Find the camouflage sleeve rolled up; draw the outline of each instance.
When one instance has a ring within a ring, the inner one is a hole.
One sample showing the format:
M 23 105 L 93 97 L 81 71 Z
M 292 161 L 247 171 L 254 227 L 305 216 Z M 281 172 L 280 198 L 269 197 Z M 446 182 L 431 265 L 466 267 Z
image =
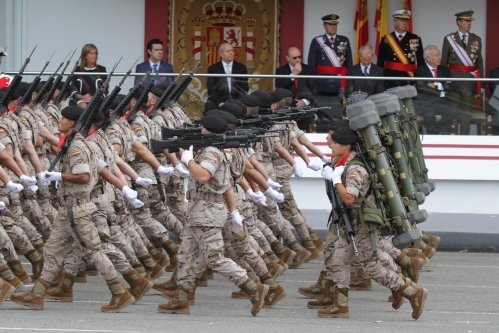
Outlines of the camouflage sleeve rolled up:
M 360 207 L 361 203 L 361 199 L 359 197 L 359 193 L 365 196 L 371 184 L 369 175 L 367 171 L 364 167 L 357 165 L 351 165 L 343 171 L 342 179 L 344 183 L 347 193 L 355 197 L 356 199 L 350 207 L 355 208 Z

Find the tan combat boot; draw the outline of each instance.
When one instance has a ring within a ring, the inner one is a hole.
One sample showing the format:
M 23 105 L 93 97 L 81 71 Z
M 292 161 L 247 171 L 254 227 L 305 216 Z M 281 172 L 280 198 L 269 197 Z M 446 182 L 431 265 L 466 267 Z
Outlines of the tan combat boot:
M 165 304 L 160 304 L 157 309 L 157 311 L 162 313 L 181 314 L 190 314 L 189 302 L 188 297 L 189 299 L 189 292 L 186 288 L 179 287 L 175 292 L 175 296 L 169 303 Z
M 173 291 L 177 289 L 176 274 L 176 269 L 175 269 L 170 279 L 162 283 L 154 283 L 153 287 L 152 288 L 160 292 L 169 291 Z
M 422 258 L 422 250 L 418 248 L 414 248 L 410 247 L 412 248 L 407 248 L 402 250 L 402 252 L 406 254 L 408 256 L 412 258 Z
M 289 268 L 287 264 L 285 262 L 278 258 L 276 254 L 272 251 L 268 251 L 268 252 L 264 254 L 273 262 L 278 264 L 283 268 L 283 272 L 280 274 L 283 274 Z
M 148 253 L 148 255 L 138 258 L 141 262 L 147 273 L 148 273 L 152 280 L 154 280 L 162 276 L 165 272 L 165 270 L 162 265 L 157 262 L 154 260 L 152 255 Z
M 44 264 L 43 256 L 35 249 L 33 249 L 25 253 L 25 256 L 31 264 L 32 266 L 32 271 L 33 275 L 31 275 L 31 277 L 32 281 L 36 281 L 40 276 L 42 272 L 43 268 L 43 262 Z
M 360 291 L 371 291 L 372 289 L 372 282 L 370 278 L 366 276 L 362 269 L 360 268 L 355 267 L 351 267 L 350 274 L 350 280 L 349 287 L 351 290 Z
M 189 306 L 195 304 L 195 292 L 199 283 L 199 279 L 196 278 L 195 281 L 195 285 L 193 290 L 188 292 L 188 302 Z M 176 293 L 176 289 L 174 290 L 164 290 L 161 296 L 166 299 L 169 300 L 173 300 L 175 297 Z
M 232 298 L 239 299 L 245 299 L 249 298 L 248 294 L 243 290 L 239 290 L 237 291 L 233 291 L 231 295 Z
M 0 279 L 0 307 L 5 301 L 5 300 L 13 295 L 16 289 L 15 288 L 15 287 L 1 278 Z
M 163 253 L 155 247 L 152 245 L 148 245 L 147 248 L 149 252 L 149 253 L 153 258 L 160 266 L 164 267 L 168 264 L 169 258 Z M 149 266 L 144 265 L 144 267 L 148 267 Z
M 308 229 L 310 237 L 314 243 L 315 246 L 321 251 L 323 250 L 326 244 L 325 243 L 320 237 L 318 237 L 313 229 Z
M 422 231 L 423 237 L 423 241 L 435 249 L 437 248 L 440 242 L 441 238 L 438 236 L 432 235 L 424 231 Z
M 15 293 L 23 288 L 24 288 L 24 284 L 22 282 L 18 277 L 14 275 L 10 268 L 6 264 L 4 267 L 0 268 L 0 277 L 4 279 L 4 280 L 15 288 Z
M 145 278 L 150 281 L 152 280 L 150 276 L 147 273 L 145 269 L 141 263 L 137 263 L 132 265 L 132 268 L 136 270 L 139 275 L 144 278 Z
M 132 268 L 132 269 L 124 274 L 123 273 L 123 277 L 127 282 L 130 286 L 132 296 L 135 298 L 135 303 L 139 302 L 142 298 L 152 287 L 154 283 L 141 276 L 136 270 Z
M 422 248 L 423 255 L 429 260 L 433 257 L 436 251 L 433 247 L 427 244 L 422 241 L 424 248 Z M 420 243 L 419 245 L 421 245 Z
M 14 294 L 11 296 L 11 300 L 16 303 L 21 305 L 30 307 L 31 309 L 38 310 L 43 310 L 44 306 L 44 296 L 49 286 L 47 282 L 40 278 L 39 278 L 33 287 L 31 291 L 23 294 Z
M 307 307 L 311 309 L 325 309 L 334 304 L 335 286 L 333 281 L 329 280 L 327 280 L 325 276 L 323 279 L 324 286 L 323 290 L 322 288 L 323 295 L 316 300 L 310 301 L 307 303 Z
M 85 268 L 86 275 L 91 276 L 98 276 L 99 274 L 99 272 L 97 268 L 93 265 L 87 263 L 86 266 L 86 270 Z
M 426 299 L 428 294 L 428 290 L 424 288 L 414 288 L 409 284 L 405 284 L 398 292 L 405 298 L 406 298 L 410 301 L 412 309 L 413 309 L 412 316 L 413 319 L 418 319 L 422 313 L 424 307 L 424 303 Z
M 266 308 L 271 308 L 279 301 L 285 298 L 287 294 L 286 290 L 282 286 L 278 284 L 270 274 L 268 274 L 260 278 L 262 284 L 269 286 L 268 294 L 265 297 L 265 301 L 263 307 Z
M 302 240 L 303 247 L 307 249 L 310 253 L 310 254 L 309 258 L 304 261 L 307 262 L 308 262 L 314 259 L 319 258 L 321 253 L 319 249 L 314 245 L 314 243 L 311 238 L 306 238 Z
M 276 263 L 273 263 L 275 262 L 269 260 L 266 264 L 268 270 L 271 275 L 276 279 L 281 275 L 284 269 L 283 268 L 283 267 Z
M 263 306 L 265 301 L 265 297 L 269 290 L 269 286 L 264 284 L 256 284 L 252 279 L 248 278 L 243 285 L 239 286 L 240 288 L 248 294 L 250 300 L 253 305 L 251 311 L 250 311 L 253 316 L 257 315 Z
M 289 243 L 289 247 L 293 249 L 296 253 L 296 255 L 294 259 L 291 263 L 288 263 L 289 267 L 289 268 L 294 269 L 299 268 L 311 255 L 311 254 L 306 248 L 302 247 L 299 245 L 297 240 L 296 240 Z
M 106 304 L 101 307 L 102 312 L 112 313 L 116 313 L 128 306 L 132 305 L 135 301 L 134 297 L 124 287 L 120 279 L 118 278 L 107 283 L 109 289 L 112 295 L 112 298 L 109 304 Z
M 204 287 L 208 286 L 207 271 L 206 269 L 202 274 L 200 278 L 199 279 L 199 286 Z
M 75 282 L 80 283 L 86 283 L 87 281 L 87 274 L 86 270 L 82 270 L 80 269 L 77 273 L 77 274 L 75 278 Z
M 318 316 L 324 318 L 349 318 L 348 297 L 348 290 L 342 289 L 336 289 L 334 295 L 334 304 L 329 307 L 325 309 L 318 310 Z
M 73 286 L 75 282 L 75 277 L 65 272 L 64 273 L 59 285 L 57 287 L 48 289 L 45 294 L 45 298 L 54 300 L 58 300 L 62 302 L 73 302 Z
M 419 258 L 412 258 L 408 256 L 403 253 L 402 252 L 396 260 L 395 259 L 396 264 L 400 266 L 403 272 L 413 281 L 417 283 L 419 276 L 420 271 L 423 265 L 423 259 Z
M 289 263 L 293 260 L 297 253 L 287 247 L 285 247 L 278 239 L 271 244 L 271 247 L 273 251 L 284 263 L 289 265 Z
M 7 263 L 8 267 L 9 267 L 16 277 L 18 277 L 21 282 L 25 285 L 31 282 L 31 278 L 27 272 L 23 267 L 20 261 L 18 260 L 12 260 L 8 262 Z
M 177 264 L 177 254 L 179 249 L 178 245 L 173 242 L 172 240 L 167 240 L 162 246 L 169 256 L 170 258 L 170 262 L 166 267 L 165 265 L 165 270 L 171 272 L 176 268 Z
M 214 278 L 214 272 L 212 268 L 207 268 L 206 273 L 207 275 L 206 276 L 208 280 L 213 280 Z
M 326 271 L 322 270 L 321 270 L 320 274 L 316 283 L 313 285 L 309 287 L 299 287 L 298 292 L 300 294 L 306 297 L 311 298 L 317 299 L 323 296 L 324 294 L 324 290 L 326 282 Z

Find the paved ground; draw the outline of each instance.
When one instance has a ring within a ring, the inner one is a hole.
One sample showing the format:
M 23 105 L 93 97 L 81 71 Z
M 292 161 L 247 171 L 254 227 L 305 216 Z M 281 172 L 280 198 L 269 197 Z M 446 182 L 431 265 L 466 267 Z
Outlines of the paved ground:
M 230 292 L 236 288 L 217 273 L 208 287 L 199 287 L 196 296 L 196 305 L 192 306 L 190 315 L 167 315 L 156 312 L 157 305 L 165 300 L 155 290 L 146 295 L 140 304 L 131 306 L 119 314 L 105 314 L 100 312 L 100 306 L 111 298 L 101 276 L 88 278 L 88 282 L 75 284 L 75 303 L 65 303 L 46 301 L 44 311 L 33 311 L 7 300 L 0 310 L 0 332 L 222 332 L 329 332 L 333 331 L 354 332 L 497 332 L 499 325 L 499 287 L 496 282 L 499 271 L 499 254 L 465 253 L 437 253 L 420 277 L 420 285 L 430 289 L 429 297 L 422 317 L 416 321 L 412 320 L 408 301 L 396 312 L 386 300 L 390 292 L 377 284 L 371 292 L 350 292 L 350 319 L 319 319 L 315 310 L 306 309 L 307 299 L 297 293 L 297 287 L 312 284 L 317 276 L 322 263 L 319 259 L 305 265 L 302 269 L 288 271 L 278 280 L 288 291 L 288 296 L 273 309 L 263 309 L 256 318 L 249 314 L 250 304 L 248 300 L 230 299 Z M 159 280 L 164 281 L 169 275 Z

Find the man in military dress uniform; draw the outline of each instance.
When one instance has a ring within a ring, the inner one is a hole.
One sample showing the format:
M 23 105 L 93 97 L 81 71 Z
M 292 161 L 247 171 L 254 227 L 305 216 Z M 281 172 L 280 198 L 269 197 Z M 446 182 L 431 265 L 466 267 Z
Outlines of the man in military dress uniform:
M 350 43 L 348 38 L 337 34 L 337 30 L 339 21 L 339 16 L 335 14 L 330 14 L 322 17 L 325 34 L 315 37 L 310 44 L 308 59 L 308 65 L 312 67 L 320 75 L 328 75 L 335 76 L 337 75 L 346 76 L 348 68 L 353 67 L 353 61 Z M 343 95 L 346 85 L 346 80 L 318 80 L 316 85 L 318 97 L 317 100 L 324 103 L 331 104 L 331 100 L 319 96 L 339 96 L 340 100 L 343 100 Z
M 448 66 L 451 71 L 451 77 L 458 78 L 481 78 L 484 74 L 482 51 L 483 44 L 480 37 L 473 33 L 470 33 L 473 10 L 455 13 L 458 31 L 445 36 L 443 43 L 441 65 Z M 469 135 L 471 115 L 471 108 L 475 97 L 483 93 L 483 89 L 480 82 L 456 82 L 457 87 L 459 94 L 460 101 L 467 106 L 461 110 L 458 119 L 461 135 Z
M 377 65 L 384 68 L 384 76 L 389 77 L 413 77 L 415 69 L 419 66 L 425 64 L 423 52 L 423 45 L 420 36 L 412 33 L 407 30 L 409 20 L 412 12 L 405 10 L 399 10 L 392 13 L 394 20 L 393 22 L 395 30 L 391 33 L 383 37 L 380 41 Z M 409 81 L 396 81 L 386 80 L 385 83 L 388 88 L 410 84 Z

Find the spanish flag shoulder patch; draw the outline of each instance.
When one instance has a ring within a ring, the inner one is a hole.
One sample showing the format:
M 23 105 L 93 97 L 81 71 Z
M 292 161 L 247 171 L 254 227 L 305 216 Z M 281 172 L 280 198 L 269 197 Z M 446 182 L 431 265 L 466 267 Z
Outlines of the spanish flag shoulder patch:
M 116 130 L 114 129 L 110 129 L 108 132 L 108 134 L 111 134 L 116 132 Z
M 217 161 L 217 158 L 212 156 L 208 158 L 212 159 L 210 160 Z
M 23 124 L 26 123 L 26 120 L 22 119 L 24 120 L 21 120 L 22 125 Z
M 78 150 L 74 152 L 73 155 L 76 156 L 82 153 L 80 152 L 82 151 Z
M 351 178 L 355 178 L 358 176 L 355 174 L 349 174 L 349 176 L 347 177 Z
M 138 131 L 142 129 L 143 128 L 139 126 L 133 129 L 136 131 Z
M 232 151 L 228 148 L 226 148 L 225 147 L 224 152 L 230 153 Z
M 53 118 L 50 114 L 48 117 L 48 119 L 52 119 Z
M 5 132 L 5 129 L 4 128 L 0 128 L 0 132 Z

